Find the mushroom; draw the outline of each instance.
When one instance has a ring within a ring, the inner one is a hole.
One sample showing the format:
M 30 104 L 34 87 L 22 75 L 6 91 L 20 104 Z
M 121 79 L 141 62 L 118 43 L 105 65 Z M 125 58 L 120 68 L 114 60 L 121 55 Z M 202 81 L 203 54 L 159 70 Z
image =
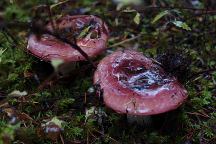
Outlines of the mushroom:
M 187 92 L 185 88 L 179 83 L 175 77 L 169 75 L 164 71 L 160 65 L 153 60 L 144 56 L 140 53 L 135 51 L 129 50 L 119 51 L 115 52 L 101 60 L 94 75 L 94 84 L 100 85 L 100 87 L 103 91 L 103 100 L 106 106 L 110 108 L 119 113 L 127 114 L 128 118 L 140 117 L 144 118 L 144 123 L 149 121 L 149 116 L 158 114 L 170 111 L 175 109 L 181 105 L 187 97 Z
M 96 56 L 102 53 L 106 48 L 106 44 L 108 40 L 108 33 L 109 33 L 107 25 L 99 18 L 95 16 L 91 15 L 79 15 L 73 16 L 67 15 L 56 20 L 52 24 L 51 22 L 46 25 L 46 30 L 53 32 L 57 32 L 53 30 L 53 25 L 56 26 L 56 29 L 59 35 L 64 37 L 71 41 L 75 38 L 78 46 L 91 58 Z M 27 50 L 35 56 L 45 61 L 50 61 L 53 59 L 61 59 L 65 61 L 80 61 L 85 60 L 85 57 L 78 51 L 70 46 L 70 45 L 63 42 L 53 36 L 48 34 L 44 34 L 39 38 L 34 34 L 29 35 Z

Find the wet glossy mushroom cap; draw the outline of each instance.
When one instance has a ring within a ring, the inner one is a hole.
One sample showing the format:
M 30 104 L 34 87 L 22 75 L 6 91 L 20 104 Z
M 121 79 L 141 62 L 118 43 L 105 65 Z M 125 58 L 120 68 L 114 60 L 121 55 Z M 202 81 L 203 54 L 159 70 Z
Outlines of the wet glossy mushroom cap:
M 67 15 L 53 22 L 55 23 L 55 24 L 58 29 L 59 35 L 63 36 L 70 40 L 71 39 L 72 41 L 75 36 L 77 40 L 77 45 L 86 53 L 87 53 L 89 57 L 94 57 L 103 52 L 106 48 L 106 44 L 108 40 L 108 33 L 109 33 L 107 25 L 99 18 L 95 16 L 91 15 L 83 15 L 71 16 Z M 69 45 L 57 39 L 52 36 L 47 34 L 43 34 L 40 38 L 37 38 L 35 34 L 30 35 L 30 36 L 28 40 L 28 44 L 27 48 L 29 52 L 43 60 L 48 61 L 52 60 L 53 59 L 61 59 L 65 61 L 81 61 L 86 59 L 76 50 Z M 45 27 L 50 31 L 54 31 L 53 30 L 51 23 L 47 23 L 49 24 Z
M 99 84 L 103 92 L 103 97 L 105 105 L 109 107 L 117 112 L 122 113 L 127 113 L 133 115 L 152 115 L 161 113 L 169 111 L 175 109 L 180 106 L 187 97 L 187 92 L 183 86 L 179 83 L 175 77 L 168 76 L 160 66 L 149 58 L 145 57 L 141 53 L 133 51 L 127 50 L 123 52 L 118 51 L 104 58 L 99 64 L 94 76 L 94 83 Z

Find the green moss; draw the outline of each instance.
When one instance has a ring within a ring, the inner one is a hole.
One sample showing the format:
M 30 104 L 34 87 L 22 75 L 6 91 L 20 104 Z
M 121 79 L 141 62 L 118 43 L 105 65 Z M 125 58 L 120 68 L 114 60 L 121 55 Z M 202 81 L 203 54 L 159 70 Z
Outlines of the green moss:
M 64 98 L 66 99 L 62 99 L 57 102 L 57 107 L 61 110 L 67 110 L 75 101 L 75 99 L 71 98 Z

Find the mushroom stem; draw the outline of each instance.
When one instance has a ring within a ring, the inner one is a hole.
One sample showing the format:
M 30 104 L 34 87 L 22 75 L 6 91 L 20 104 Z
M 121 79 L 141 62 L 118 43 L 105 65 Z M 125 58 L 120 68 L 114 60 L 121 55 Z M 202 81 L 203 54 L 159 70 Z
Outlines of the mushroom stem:
M 130 124 L 134 124 L 135 123 L 139 125 L 146 126 L 148 127 L 149 126 L 152 124 L 152 117 L 150 116 L 134 115 L 131 115 L 127 114 L 127 122 Z

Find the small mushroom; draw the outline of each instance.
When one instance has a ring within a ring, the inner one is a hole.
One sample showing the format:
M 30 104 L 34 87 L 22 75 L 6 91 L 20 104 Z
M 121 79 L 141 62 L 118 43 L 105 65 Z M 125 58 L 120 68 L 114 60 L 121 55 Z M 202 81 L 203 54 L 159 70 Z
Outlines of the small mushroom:
M 78 46 L 90 57 L 94 57 L 102 53 L 106 48 L 106 44 L 108 40 L 108 33 L 109 33 L 107 25 L 99 18 L 95 16 L 91 15 L 79 15 L 73 16 L 67 15 L 58 19 L 53 22 L 59 35 L 62 37 L 66 38 L 71 41 L 73 41 L 75 37 Z M 59 40 L 53 36 L 48 34 L 44 34 L 39 38 L 34 34 L 29 35 L 27 50 L 35 56 L 41 59 L 46 61 L 50 61 L 53 59 L 61 59 L 65 61 L 80 61 L 85 60 L 85 57 L 76 50 L 69 45 Z M 53 28 L 53 24 L 51 22 L 46 25 L 46 29 L 49 31 L 54 32 Z
M 160 65 L 151 59 L 144 56 L 140 53 L 135 51 L 129 50 L 119 51 L 115 52 L 101 60 L 94 75 L 94 83 L 100 85 L 100 87 L 103 91 L 103 99 L 106 106 L 110 108 L 119 113 L 126 114 L 130 117 L 137 116 L 148 116 L 162 113 L 170 111 L 175 109 L 181 105 L 187 97 L 187 92 L 185 88 L 179 83 L 175 77 L 169 75 L 164 71 Z M 147 117 L 148 122 L 149 117 Z

